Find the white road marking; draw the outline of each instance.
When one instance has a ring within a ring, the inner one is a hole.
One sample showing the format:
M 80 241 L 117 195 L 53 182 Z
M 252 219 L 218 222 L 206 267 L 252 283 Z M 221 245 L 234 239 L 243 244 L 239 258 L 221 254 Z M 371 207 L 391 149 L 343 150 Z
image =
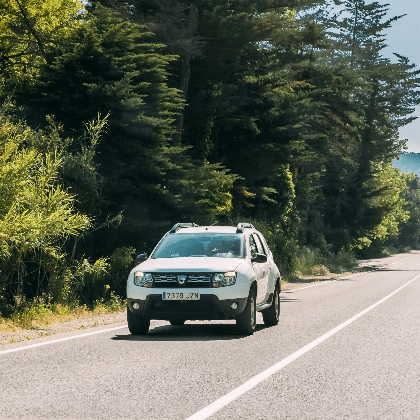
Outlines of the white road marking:
M 320 281 L 314 284 L 308 285 L 310 286 L 305 286 L 300 288 L 290 289 L 288 290 L 287 288 L 285 291 L 286 293 L 290 291 L 292 292 L 294 291 L 303 290 L 305 289 L 314 287 L 330 283 L 338 281 L 335 278 L 334 280 L 322 281 Z
M 114 327 L 106 329 L 98 330 L 91 332 L 70 336 L 53 340 L 45 341 L 37 343 L 30 345 L 19 347 L 14 348 L 0 351 L 0 355 L 22 351 L 34 348 L 58 343 L 76 339 L 108 332 L 114 331 L 120 329 L 127 328 L 127 325 L 121 325 L 123 326 Z
M 372 310 L 386 301 L 406 287 L 419 278 L 419 274 L 407 283 L 377 302 L 318 338 L 272 366 L 259 374 L 253 377 L 243 384 L 186 419 L 187 420 L 205 420 L 217 412 L 249 391 L 253 388 L 302 356 L 322 343 Z
M 41 342 L 30 345 L 23 346 L 5 350 L 0 350 L 0 356 L 4 354 L 11 353 L 44 346 L 58 343 L 89 336 L 100 334 L 117 330 L 127 328 L 127 324 L 110 328 L 92 331 L 87 333 L 79 334 L 58 339 L 46 341 Z M 151 326 L 156 326 L 153 324 L 157 324 L 161 321 L 154 320 L 156 321 L 151 321 Z
M 34 344 L 5 350 L 0 350 L 0 355 L 26 350 L 33 348 L 44 346 L 57 343 L 62 342 L 94 335 L 126 328 L 126 324 L 122 326 L 114 327 L 102 330 L 97 330 L 92 332 L 61 338 L 62 339 L 51 340 Z M 312 287 L 337 281 L 338 280 L 332 280 L 323 282 L 322 282 L 301 288 L 293 289 L 293 291 L 301 290 Z M 405 260 L 406 259 L 414 257 L 414 254 L 409 256 L 391 264 L 386 265 L 391 266 Z M 360 275 L 368 273 L 366 272 L 362 272 L 349 277 L 348 278 L 354 277 Z M 158 321 L 152 321 L 153 323 Z

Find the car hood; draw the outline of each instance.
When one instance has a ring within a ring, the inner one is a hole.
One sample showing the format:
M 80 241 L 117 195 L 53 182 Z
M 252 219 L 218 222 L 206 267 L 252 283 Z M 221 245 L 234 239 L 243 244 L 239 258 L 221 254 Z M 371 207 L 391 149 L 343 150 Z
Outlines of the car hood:
M 238 258 L 221 258 L 213 257 L 209 258 L 205 257 L 178 257 L 176 258 L 169 258 L 149 259 L 135 267 L 134 271 L 153 272 L 157 271 L 174 272 L 198 272 L 196 271 L 205 272 L 223 272 L 236 270 L 235 269 L 246 260 Z

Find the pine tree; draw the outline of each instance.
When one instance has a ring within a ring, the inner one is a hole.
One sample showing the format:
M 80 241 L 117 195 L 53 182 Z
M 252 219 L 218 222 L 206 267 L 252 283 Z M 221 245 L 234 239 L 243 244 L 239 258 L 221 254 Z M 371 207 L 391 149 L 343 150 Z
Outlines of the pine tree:
M 110 214 L 123 214 L 123 222 L 117 232 L 100 241 L 110 250 L 121 244 L 131 244 L 137 247 L 141 240 L 155 242 L 157 228 L 159 234 L 172 222 L 196 217 L 212 223 L 216 215 L 230 210 L 230 199 L 229 191 L 236 177 L 230 174 L 220 166 L 198 164 L 191 159 L 185 147 L 179 147 L 176 143 L 176 117 L 182 112 L 183 100 L 179 90 L 168 85 L 168 67 L 175 57 L 164 52 L 164 45 L 154 42 L 154 35 L 142 25 L 123 18 L 114 10 L 98 5 L 94 13 L 90 14 L 68 40 L 62 43 L 61 50 L 52 56 L 49 64 L 45 66 L 38 80 L 19 93 L 19 102 L 26 105 L 26 115 L 33 121 L 40 121 L 43 114 L 54 114 L 67 130 L 82 130 L 84 122 L 99 114 L 108 115 L 107 130 L 98 148 L 99 170 L 104 179 L 103 194 L 108 203 L 107 210 Z M 207 183 L 213 183 L 216 178 L 222 183 L 218 186 L 210 188 Z M 210 189 L 211 193 L 206 201 L 199 199 Z M 97 234 L 105 237 L 107 232 L 103 231 Z
M 419 97 L 415 90 L 418 83 L 418 71 L 406 58 L 398 56 L 398 63 L 392 63 L 390 59 L 384 58 L 381 52 L 385 45 L 384 31 L 391 26 L 394 21 L 402 17 L 398 16 L 387 19 L 388 5 L 362 0 L 333 2 L 341 7 L 328 23 L 334 29 L 330 31 L 330 39 L 333 47 L 327 57 L 330 62 L 347 64 L 359 79 L 359 85 L 355 87 L 349 98 L 361 118 L 356 126 L 358 142 L 354 143 L 353 161 L 356 165 L 349 175 L 350 182 L 346 192 L 348 196 L 348 211 L 343 213 L 342 224 L 347 226 L 350 241 L 364 236 L 376 226 L 380 225 L 384 214 L 378 207 L 372 208 L 369 204 L 372 196 L 386 194 L 386 188 L 373 191 L 369 189 L 376 174 L 377 165 L 383 162 L 388 162 L 400 152 L 404 144 L 398 137 L 398 128 L 411 120 L 410 115 L 413 111 L 414 105 L 418 103 Z

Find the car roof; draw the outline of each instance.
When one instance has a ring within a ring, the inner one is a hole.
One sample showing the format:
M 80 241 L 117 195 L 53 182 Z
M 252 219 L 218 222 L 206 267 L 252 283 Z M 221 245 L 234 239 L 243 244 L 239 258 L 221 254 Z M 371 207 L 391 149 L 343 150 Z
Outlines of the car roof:
M 200 226 L 196 227 L 191 227 L 181 228 L 179 229 L 175 232 L 172 234 L 193 233 L 237 233 L 237 228 L 233 226 Z

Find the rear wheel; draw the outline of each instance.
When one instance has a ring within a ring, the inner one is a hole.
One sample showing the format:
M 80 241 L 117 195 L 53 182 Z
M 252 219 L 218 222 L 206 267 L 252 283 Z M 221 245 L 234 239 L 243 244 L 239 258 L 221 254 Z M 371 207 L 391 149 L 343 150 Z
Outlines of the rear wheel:
M 278 284 L 276 284 L 275 289 L 273 295 L 273 299 L 272 303 L 270 307 L 262 311 L 263 321 L 264 319 L 264 324 L 268 326 L 274 326 L 278 324 L 279 323 L 280 307 L 280 289 Z
M 143 316 L 132 313 L 128 308 L 127 310 L 127 316 L 128 328 L 131 334 L 136 335 L 140 335 L 145 334 L 148 332 L 150 325 L 150 319 L 143 317 Z
M 243 312 L 237 316 L 236 320 L 236 324 L 239 331 L 243 334 L 247 335 L 251 335 L 255 332 L 256 328 L 256 291 L 254 286 L 250 292 L 247 303 Z

